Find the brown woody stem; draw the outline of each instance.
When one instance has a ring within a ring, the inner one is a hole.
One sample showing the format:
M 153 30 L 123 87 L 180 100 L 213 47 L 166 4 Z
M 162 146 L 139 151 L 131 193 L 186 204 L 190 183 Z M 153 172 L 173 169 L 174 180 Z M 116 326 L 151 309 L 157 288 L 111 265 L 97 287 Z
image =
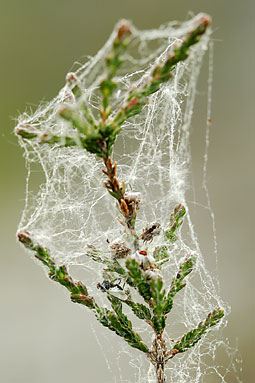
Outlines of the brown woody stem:
M 139 208 L 139 201 L 133 196 L 128 195 L 128 193 L 125 193 L 124 186 L 123 184 L 121 187 L 117 177 L 117 162 L 112 163 L 111 157 L 107 157 L 104 161 L 107 170 L 103 170 L 103 174 L 107 175 L 108 179 L 105 183 L 105 186 L 109 192 L 113 197 L 117 199 L 120 209 L 122 214 L 125 219 L 125 223 L 127 227 L 131 233 L 134 237 L 139 238 L 135 232 L 135 226 L 136 212 Z
M 157 379 L 157 383 L 164 383 L 166 382 L 165 375 L 164 370 L 165 372 L 165 367 L 167 351 L 166 343 L 162 338 L 162 334 L 161 334 L 156 337 L 154 341 L 153 340 L 152 350 L 149 355 L 151 363 L 152 363 L 155 368 L 156 375 Z

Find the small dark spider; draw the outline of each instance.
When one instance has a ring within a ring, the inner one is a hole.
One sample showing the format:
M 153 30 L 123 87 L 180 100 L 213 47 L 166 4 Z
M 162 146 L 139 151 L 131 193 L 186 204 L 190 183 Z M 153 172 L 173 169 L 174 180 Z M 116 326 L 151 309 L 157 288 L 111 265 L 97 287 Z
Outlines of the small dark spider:
M 155 236 L 159 235 L 161 228 L 160 224 L 156 222 L 149 227 L 147 226 L 143 231 L 143 232 L 140 237 L 144 242 L 151 242 Z
M 104 292 L 108 292 L 109 290 L 114 288 L 115 287 L 122 291 L 124 290 L 125 282 L 122 288 L 120 285 L 121 281 L 121 279 L 119 278 L 113 281 L 105 280 L 101 283 L 103 284 L 98 283 L 97 286 L 97 288 Z M 116 281 L 118 281 L 118 283 L 113 283 Z

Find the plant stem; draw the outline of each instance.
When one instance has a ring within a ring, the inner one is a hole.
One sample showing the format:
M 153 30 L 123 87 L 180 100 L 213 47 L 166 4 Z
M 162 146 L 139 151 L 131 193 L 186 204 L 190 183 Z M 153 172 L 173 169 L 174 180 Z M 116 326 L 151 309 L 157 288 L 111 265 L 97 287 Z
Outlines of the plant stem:
M 105 186 L 110 194 L 117 200 L 122 214 L 125 219 L 125 223 L 131 234 L 134 238 L 134 246 L 136 250 L 138 247 L 138 236 L 135 231 L 136 210 L 138 210 L 140 206 L 140 193 L 125 193 L 125 183 L 120 184 L 117 177 L 117 162 L 112 163 L 112 159 L 108 156 L 103 160 L 107 170 L 103 170 L 103 174 L 107 175 L 108 179 L 105 183 Z M 123 223 L 122 221 L 119 222 Z
M 167 351 L 165 342 L 162 338 L 162 333 L 158 335 L 157 336 L 153 342 L 153 349 L 150 354 L 150 359 L 155 368 L 157 383 L 165 383 L 166 381 L 164 372 L 165 368 L 166 359 L 165 359 Z

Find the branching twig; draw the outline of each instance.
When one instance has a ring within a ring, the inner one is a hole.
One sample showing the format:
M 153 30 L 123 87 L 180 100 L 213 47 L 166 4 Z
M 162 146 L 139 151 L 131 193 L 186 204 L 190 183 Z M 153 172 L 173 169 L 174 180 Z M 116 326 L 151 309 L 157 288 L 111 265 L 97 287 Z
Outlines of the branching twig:
M 58 265 L 47 249 L 34 241 L 29 231 L 23 230 L 18 231 L 18 239 L 25 247 L 34 252 L 35 256 L 49 271 L 49 277 L 62 285 L 70 292 L 72 301 L 86 306 L 93 312 L 100 323 L 121 337 L 132 347 L 145 353 L 155 368 L 158 383 L 165 383 L 165 364 L 176 355 L 184 352 L 195 345 L 208 330 L 219 322 L 225 313 L 219 308 L 212 311 L 198 327 L 188 332 L 168 351 L 163 335 L 167 317 L 172 308 L 175 295 L 187 284 L 183 281 L 194 270 L 195 256 L 190 256 L 182 263 L 167 292 L 161 272 L 162 265 L 169 260 L 171 247 L 177 239 L 177 230 L 182 224 L 186 210 L 182 203 L 178 205 L 171 216 L 169 225 L 165 230 L 158 222 L 146 227 L 140 236 L 136 233 L 135 226 L 137 212 L 140 207 L 141 197 L 139 192 L 126 192 L 125 183 L 118 180 L 117 173 L 117 163 L 112 161 L 111 156 L 113 146 L 124 122 L 131 117 L 140 113 L 147 102 L 150 95 L 158 91 L 163 83 L 173 77 L 176 65 L 188 57 L 190 47 L 198 42 L 210 23 L 210 16 L 203 14 L 193 20 L 192 28 L 182 40 L 177 40 L 171 47 L 163 59 L 155 64 L 144 81 L 128 91 L 123 105 L 116 111 L 111 110 L 111 99 L 115 94 L 117 84 L 114 78 L 123 61 L 123 56 L 133 37 L 131 24 L 125 21 L 120 24 L 105 63 L 106 71 L 98 84 L 101 98 L 100 117 L 97 121 L 85 102 L 82 87 L 76 75 L 72 73 L 67 76 L 67 84 L 73 95 L 73 104 L 63 104 L 58 113 L 72 128 L 72 134 L 63 136 L 48 132 L 43 132 L 38 128 L 22 124 L 16 128 L 16 134 L 26 140 L 36 140 L 40 144 L 57 145 L 63 147 L 76 145 L 103 159 L 105 167 L 103 172 L 107 178 L 105 186 L 111 196 L 116 199 L 119 210 L 124 219 L 119 221 L 127 228 L 133 239 L 133 248 L 125 246 L 122 242 L 112 245 L 113 255 L 112 259 L 101 254 L 93 247 L 86 253 L 92 260 L 105 266 L 103 273 L 110 276 L 110 281 L 106 280 L 97 286 L 106 294 L 112 310 L 98 305 L 93 297 L 88 294 L 87 287 L 81 282 L 73 281 L 65 265 Z M 143 342 L 139 334 L 134 331 L 132 323 L 123 311 L 123 303 L 131 309 L 134 315 L 148 324 L 154 330 L 154 338 L 151 349 Z M 143 246 L 151 243 L 154 237 L 159 234 L 164 229 L 165 244 L 154 249 L 153 255 L 149 255 Z M 120 281 L 122 277 L 129 287 L 136 290 L 144 302 L 135 302 L 129 290 L 124 290 L 120 283 L 112 282 L 116 276 Z M 125 258 L 125 266 L 118 261 Z M 118 297 L 116 293 L 122 293 L 122 298 Z

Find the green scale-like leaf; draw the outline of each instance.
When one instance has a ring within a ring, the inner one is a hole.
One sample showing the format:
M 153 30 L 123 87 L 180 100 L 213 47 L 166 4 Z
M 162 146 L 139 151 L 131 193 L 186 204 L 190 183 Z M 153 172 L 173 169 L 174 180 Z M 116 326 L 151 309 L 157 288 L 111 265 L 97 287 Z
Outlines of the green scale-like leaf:
M 138 288 L 139 293 L 144 299 L 147 303 L 151 298 L 151 291 L 149 282 L 143 277 L 142 272 L 138 263 L 134 260 L 128 259 L 126 262 L 126 266 L 129 271 L 129 273 L 128 273 L 130 277 L 133 281 L 134 286 Z
M 124 301 L 126 302 L 125 303 L 130 306 L 135 315 L 140 319 L 145 320 L 151 321 L 151 314 L 149 309 L 144 305 L 140 303 L 133 302 L 132 300 L 128 299 Z
M 152 298 L 150 303 L 152 307 L 154 316 L 153 315 L 152 322 L 156 331 L 160 334 L 163 330 L 165 327 L 165 315 L 164 311 L 165 303 L 165 291 L 163 288 L 163 282 L 161 278 L 151 279 L 150 284 L 151 294 Z
M 110 110 L 108 112 L 109 100 L 110 102 L 110 97 L 113 93 L 117 87 L 117 85 L 113 78 L 120 67 L 123 61 L 122 57 L 126 50 L 130 42 L 131 28 L 130 24 L 126 21 L 123 21 L 120 25 L 115 38 L 112 45 L 111 51 L 106 59 L 106 65 L 107 73 L 105 78 L 101 81 L 100 85 L 100 89 L 102 97 L 102 103 L 104 111 L 103 112 L 103 118 L 107 118 L 109 114 Z
M 183 336 L 180 341 L 176 343 L 173 347 L 174 350 L 178 350 L 179 354 L 180 353 L 184 352 L 195 345 L 201 338 L 203 334 L 209 330 L 209 328 L 215 325 L 221 320 L 224 315 L 224 311 L 222 309 L 218 308 L 217 308 L 209 314 L 205 320 L 205 321 L 200 323 L 197 328 L 190 331 Z
M 144 299 L 149 304 L 153 311 L 153 317 L 149 319 L 152 323 L 156 332 L 160 334 L 165 327 L 165 315 L 164 311 L 165 305 L 165 292 L 163 288 L 163 283 L 162 278 L 148 279 L 144 276 L 140 267 L 138 263 L 134 260 L 126 260 L 126 266 L 129 271 L 129 275 L 132 279 L 135 287 L 137 287 L 139 293 Z M 138 308 L 133 305 L 133 311 Z M 140 315 L 143 316 L 144 313 L 140 313 L 136 316 Z
M 195 264 L 196 258 L 194 255 L 189 258 L 188 257 L 182 265 L 181 265 L 177 274 L 172 281 L 169 292 L 168 293 L 165 301 L 164 314 L 168 314 L 171 310 L 173 305 L 173 300 L 178 291 L 185 287 L 186 283 L 183 282 L 184 278 L 191 273 Z
M 139 334 L 134 332 L 132 328 L 132 323 L 122 311 L 122 302 L 117 298 L 111 295 L 108 295 L 108 298 L 111 303 L 112 307 L 116 314 L 117 315 L 108 312 L 107 316 L 109 320 L 112 327 L 117 334 L 125 339 L 131 346 L 140 350 L 144 352 L 148 352 L 149 350 L 147 346 L 142 342 Z
M 170 228 L 165 231 L 165 235 L 166 239 L 173 243 L 177 240 L 176 230 L 181 226 L 183 222 L 183 218 L 186 213 L 186 211 L 185 207 L 181 204 L 179 204 L 179 205 L 175 207 L 174 212 L 171 214 L 170 219 Z

